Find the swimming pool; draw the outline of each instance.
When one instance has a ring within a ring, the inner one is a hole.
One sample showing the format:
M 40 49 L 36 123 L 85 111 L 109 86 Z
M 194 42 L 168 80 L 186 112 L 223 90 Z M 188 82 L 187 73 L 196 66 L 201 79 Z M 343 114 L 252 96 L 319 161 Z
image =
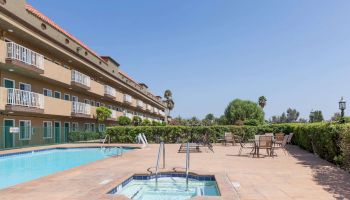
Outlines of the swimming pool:
M 135 200 L 186 200 L 196 196 L 221 196 L 214 176 L 189 175 L 189 181 L 187 189 L 185 174 L 183 173 L 161 173 L 156 184 L 155 175 L 135 175 L 129 178 L 119 185 L 110 191 L 109 194 L 117 194 L 124 195 L 129 198 Z
M 0 155 L 0 189 L 12 186 L 21 183 L 36 179 L 44 176 L 68 169 L 86 164 L 112 156 L 123 152 L 127 152 L 133 150 L 133 148 L 98 148 L 56 148 L 33 151 L 21 153 Z

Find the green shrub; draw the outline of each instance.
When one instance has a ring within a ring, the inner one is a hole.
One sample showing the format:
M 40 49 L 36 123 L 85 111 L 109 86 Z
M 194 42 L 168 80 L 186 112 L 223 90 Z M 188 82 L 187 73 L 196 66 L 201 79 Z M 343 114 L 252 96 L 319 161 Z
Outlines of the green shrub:
M 144 121 L 143 119 L 142 126 L 148 126 L 152 125 L 151 121 L 147 119 L 145 119 Z
M 84 141 L 95 140 L 100 139 L 105 137 L 105 133 L 99 132 L 70 132 L 68 135 L 68 142 L 72 143 L 73 142 Z
M 142 121 L 142 118 L 138 116 L 134 116 L 132 120 L 132 124 L 135 126 L 137 126 L 141 125 Z
M 293 132 L 294 136 L 292 142 L 297 145 L 306 150 L 314 153 L 326 160 L 334 163 L 348 170 L 350 169 L 350 124 L 327 123 L 323 122 L 319 123 L 297 123 L 275 124 L 267 124 L 255 126 L 237 126 L 233 125 L 223 126 L 136 126 L 123 126 L 108 127 L 106 133 L 110 135 L 113 142 L 124 143 L 134 143 L 137 134 L 144 133 L 150 143 L 157 141 L 157 137 L 168 143 L 179 143 L 190 141 L 197 141 L 201 139 L 204 134 L 208 134 L 209 140 L 213 143 L 218 141 L 218 139 L 223 138 L 225 132 L 231 132 L 242 137 L 246 140 L 252 138 L 257 134 L 262 134 L 270 132 L 275 133 L 282 132 L 286 134 Z
M 131 125 L 131 119 L 128 117 L 124 116 L 120 116 L 118 119 L 118 124 L 122 126 L 126 126 Z

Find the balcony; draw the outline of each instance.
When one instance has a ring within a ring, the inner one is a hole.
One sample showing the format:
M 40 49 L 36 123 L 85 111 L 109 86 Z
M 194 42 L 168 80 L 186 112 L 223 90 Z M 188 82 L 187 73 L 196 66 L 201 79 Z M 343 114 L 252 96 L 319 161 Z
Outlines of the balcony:
M 154 106 L 153 111 L 155 114 L 159 114 L 159 109 L 155 107 Z
M 131 104 L 132 102 L 132 97 L 130 95 L 124 94 L 124 103 L 126 103 Z
M 89 90 L 91 86 L 90 77 L 82 73 L 75 70 L 72 70 L 71 75 L 71 84 L 74 86 L 88 90 Z
M 72 105 L 72 116 L 76 117 L 80 117 L 91 118 L 91 108 L 90 104 L 86 104 L 81 102 L 74 102 L 73 100 Z
M 44 111 L 44 96 L 41 94 L 36 93 L 28 91 L 21 90 L 17 89 L 9 88 L 7 90 L 7 95 L 6 110 L 13 112 L 15 111 L 20 112 L 43 113 Z
M 44 72 L 44 56 L 33 51 L 27 48 L 13 42 L 6 42 L 6 47 L 7 51 L 6 58 L 6 63 L 12 64 L 18 66 L 22 68 L 36 73 L 43 74 Z
M 164 117 L 165 115 L 164 111 L 160 110 L 159 109 L 159 114 Z
M 109 120 L 116 121 L 117 119 L 117 111 L 113 110 L 110 111 L 112 111 L 111 116 L 107 119 Z
M 146 110 L 147 110 L 151 112 L 153 111 L 152 106 L 148 104 L 147 103 Z
M 144 104 L 143 101 L 139 100 L 137 100 L 137 107 L 144 109 L 142 108 L 144 108 Z
M 110 86 L 106 85 L 104 87 L 104 96 L 109 97 L 107 98 L 115 99 L 116 97 L 116 90 Z

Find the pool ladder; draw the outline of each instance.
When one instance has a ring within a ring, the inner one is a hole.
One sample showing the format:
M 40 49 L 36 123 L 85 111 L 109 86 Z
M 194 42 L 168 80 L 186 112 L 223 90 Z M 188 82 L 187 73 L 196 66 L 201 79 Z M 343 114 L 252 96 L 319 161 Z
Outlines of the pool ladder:
M 189 173 L 190 159 L 189 142 L 187 142 L 186 158 L 186 191 L 188 191 L 188 186 L 189 182 L 188 177 Z
M 161 142 L 159 147 L 158 152 L 156 166 L 155 176 L 156 180 L 156 189 L 158 189 L 158 174 L 159 170 L 160 156 L 162 152 L 163 156 L 163 170 L 165 167 L 165 147 L 164 142 Z

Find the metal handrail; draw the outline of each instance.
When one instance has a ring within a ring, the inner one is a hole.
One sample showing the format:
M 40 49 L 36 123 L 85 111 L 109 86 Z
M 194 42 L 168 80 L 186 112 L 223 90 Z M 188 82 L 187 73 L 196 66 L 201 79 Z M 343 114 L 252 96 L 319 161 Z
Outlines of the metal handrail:
M 163 150 L 163 168 L 165 168 L 165 153 L 164 142 L 161 142 L 159 147 L 158 152 L 156 166 L 156 173 L 155 171 L 156 177 L 155 176 L 156 180 L 156 189 L 158 186 L 158 177 L 159 165 L 160 155 L 162 151 L 160 150 Z
M 187 142 L 186 158 L 186 189 L 188 192 L 188 181 L 189 183 L 188 176 L 189 178 L 188 174 L 189 176 L 190 159 L 189 142 Z

